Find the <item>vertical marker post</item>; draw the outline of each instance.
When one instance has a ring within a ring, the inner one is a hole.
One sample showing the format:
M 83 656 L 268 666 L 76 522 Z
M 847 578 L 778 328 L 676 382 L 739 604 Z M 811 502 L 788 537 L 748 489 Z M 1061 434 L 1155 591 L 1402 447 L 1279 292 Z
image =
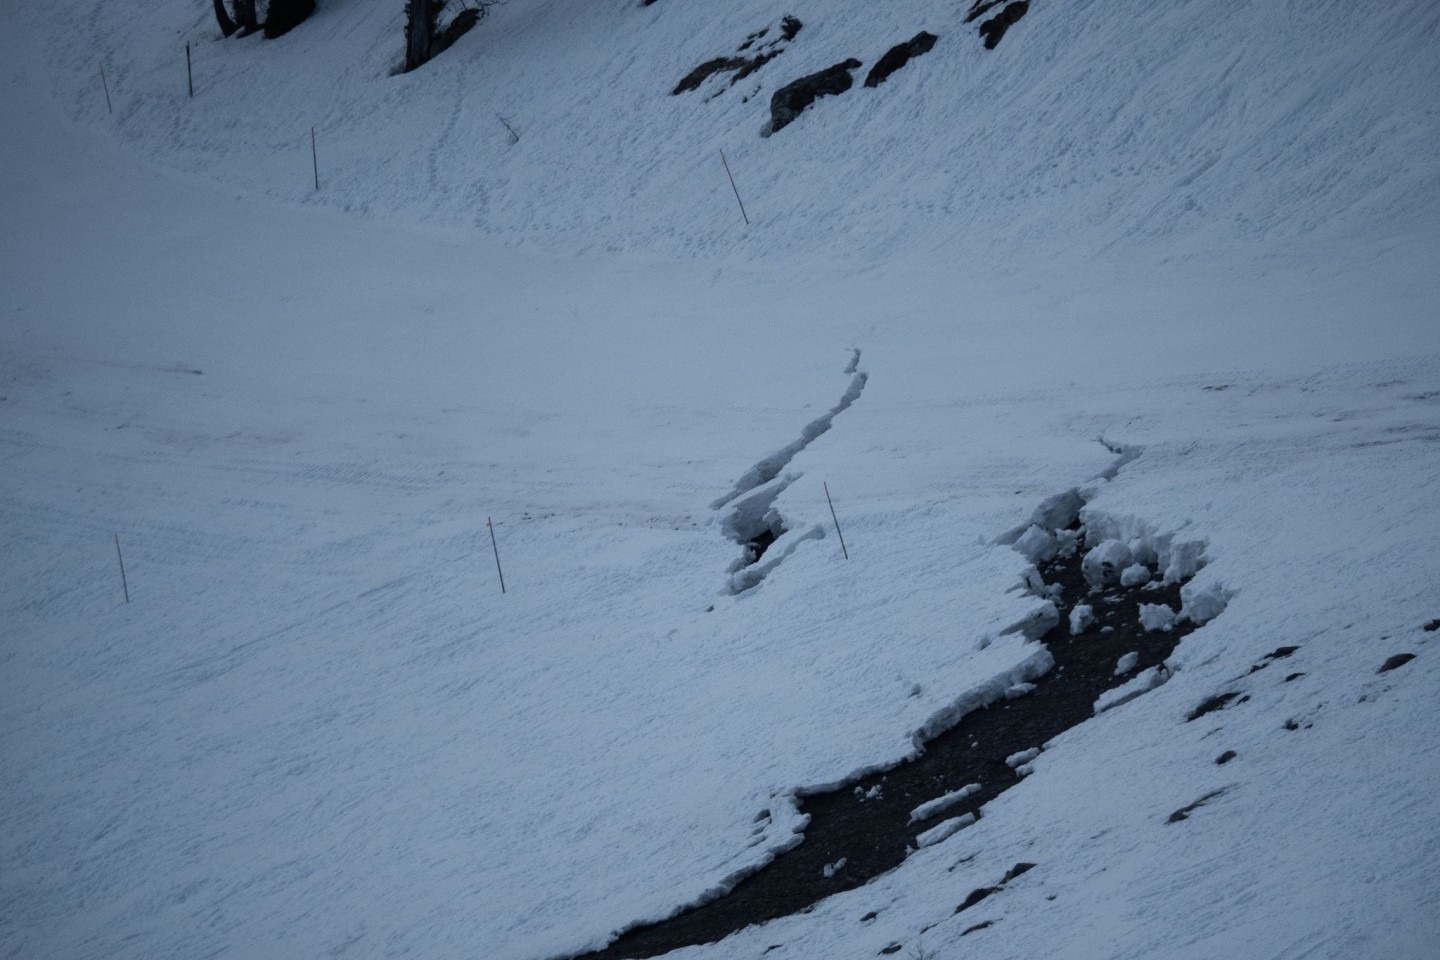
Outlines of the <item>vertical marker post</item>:
M 841 544 L 844 557 L 848 560 L 848 553 L 838 521 L 828 488 L 828 483 L 822 482 L 834 523 Z
M 733 177 L 722 149 L 720 153 L 725 169 L 740 208 L 745 223 L 748 227 L 748 218 Z
M 189 97 L 193 99 L 194 92 L 193 87 L 193 74 L 191 58 L 191 47 L 188 41 L 185 48 L 187 67 L 187 80 L 189 93 Z
M 314 178 L 315 190 L 319 191 L 318 168 L 318 155 L 316 147 L 316 136 L 315 129 L 312 125 L 311 131 L 312 137 L 312 162 L 314 173 Z
M 121 551 L 120 539 L 117 532 L 113 533 L 117 552 L 117 558 L 122 579 L 122 588 L 124 593 L 125 603 L 129 604 L 128 584 L 123 563 L 123 555 Z
M 487 524 L 492 542 L 492 549 L 494 553 L 502 594 L 506 592 L 505 585 L 501 568 L 493 525 L 491 518 L 487 517 Z
M 107 111 L 113 115 L 113 107 L 108 89 L 108 84 L 102 62 L 99 65 L 99 71 L 103 86 L 107 103 Z

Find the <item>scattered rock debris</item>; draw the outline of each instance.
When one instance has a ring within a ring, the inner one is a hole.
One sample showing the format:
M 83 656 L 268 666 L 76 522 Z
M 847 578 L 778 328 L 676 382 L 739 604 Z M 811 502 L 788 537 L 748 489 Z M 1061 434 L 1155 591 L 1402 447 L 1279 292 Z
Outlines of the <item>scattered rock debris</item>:
M 1415 655 L 1410 653 L 1403 653 L 1390 656 L 1379 669 L 1376 673 L 1384 673 L 1395 669 L 1415 659 Z
M 738 49 L 737 54 L 753 51 L 747 55 L 735 55 L 712 58 L 699 65 L 678 82 L 671 94 L 676 95 L 697 89 L 712 76 L 723 73 L 731 73 L 730 82 L 731 86 L 754 73 L 784 51 L 786 45 L 796 37 L 803 25 L 797 18 L 787 15 L 781 21 L 778 37 L 767 42 L 761 42 L 771 28 L 766 27 L 747 36 Z
M 913 812 L 924 804 L 963 790 L 966 796 L 943 811 L 950 817 L 980 816 L 981 808 L 1023 779 L 1023 771 L 1006 764 L 1092 717 L 1095 699 L 1118 683 L 1113 667 L 1122 654 L 1137 652 L 1137 670 L 1152 671 L 1171 656 L 1179 642 L 1199 625 L 1185 618 L 1170 632 L 1145 632 L 1138 621 L 1141 602 L 1165 602 L 1180 608 L 1180 593 L 1189 576 L 1127 588 L 1115 584 L 1096 594 L 1082 569 L 1087 533 L 1077 518 L 1084 501 L 1078 497 L 1046 524 L 1065 536 L 1066 548 L 1045 559 L 1033 559 L 1039 584 L 1031 583 L 1032 593 L 1054 607 L 1048 630 L 1035 633 L 1054 664 L 1048 671 L 1032 678 L 1033 689 L 1024 696 L 1005 698 L 939 723 L 915 740 L 922 748 L 913 759 L 798 799 L 799 812 L 809 819 L 801 843 L 780 853 L 766 866 L 740 880 L 728 894 L 660 922 L 631 928 L 603 951 L 585 955 L 586 960 L 626 960 L 651 957 L 683 947 L 716 941 L 743 928 L 807 910 L 823 898 L 858 887 L 898 866 L 918 848 L 917 838 L 932 821 L 914 822 Z M 960 912 L 996 893 L 1033 866 L 1017 862 L 997 884 L 975 890 L 955 911 Z M 1077 635 L 1071 635 L 1068 613 L 1081 601 L 1096 607 L 1096 619 Z M 845 869 L 824 870 L 844 859 Z M 860 922 L 872 921 L 877 914 L 871 911 Z M 972 851 L 954 866 L 974 858 Z
M 1225 793 L 1225 789 L 1219 789 L 1211 792 L 1201 797 L 1194 802 L 1173 812 L 1167 819 L 1167 823 L 1176 823 L 1187 819 L 1194 810 Z
M 864 86 L 872 88 L 877 86 L 915 57 L 922 55 L 932 49 L 938 37 L 926 31 L 921 31 L 908 41 L 896 45 L 886 52 L 868 73 L 864 82 Z

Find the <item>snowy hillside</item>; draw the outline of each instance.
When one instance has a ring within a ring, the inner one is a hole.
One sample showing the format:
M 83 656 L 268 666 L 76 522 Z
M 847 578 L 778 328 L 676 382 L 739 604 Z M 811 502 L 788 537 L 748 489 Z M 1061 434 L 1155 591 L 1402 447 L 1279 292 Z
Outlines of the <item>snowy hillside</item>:
M 427 66 L 400 76 L 401 2 L 331 0 L 284 38 L 222 40 L 205 3 L 27 5 L 0 3 L 0 758 L 0 956 L 32 958 L 557 958 L 599 950 L 629 931 L 759 887 L 768 864 L 813 908 L 673 953 L 699 960 L 844 958 L 1429 958 L 1440 935 L 1440 748 L 1440 557 L 1440 9 L 1429 3 L 1033 1 L 990 50 L 968 3 L 510 1 Z M 903 779 L 980 717 L 1008 733 L 1055 729 L 1018 749 L 965 742 L 979 780 Z M 764 137 L 776 91 L 850 58 L 854 82 Z M 899 812 L 900 865 L 874 876 L 840 846 L 869 829 L 867 806 Z M 1104 651 L 1103 686 L 1072 726 L 1046 726 L 1066 685 Z M 926 30 L 938 39 L 875 87 L 863 81 L 887 50 Z M 673 94 L 697 66 L 775 54 L 732 86 L 733 64 Z M 843 802 L 856 828 L 824 833 L 817 810 Z

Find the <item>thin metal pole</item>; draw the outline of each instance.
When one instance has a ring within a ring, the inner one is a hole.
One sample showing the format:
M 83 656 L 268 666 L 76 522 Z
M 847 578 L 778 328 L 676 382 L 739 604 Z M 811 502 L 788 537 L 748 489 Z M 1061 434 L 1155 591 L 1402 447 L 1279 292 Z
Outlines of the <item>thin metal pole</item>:
M 187 41 L 185 49 L 187 65 L 187 80 L 189 92 L 189 97 L 193 98 L 194 93 L 193 86 L 193 73 L 191 59 L 191 47 Z
M 746 225 L 749 223 L 747 215 L 731 172 L 722 149 L 720 152 L 724 166 L 736 197 Z
M 312 163 L 314 170 L 314 176 L 315 190 L 319 191 L 318 168 L 318 155 L 316 147 L 316 136 L 315 129 L 312 125 L 311 131 L 312 135 Z
M 100 63 L 99 70 L 107 102 L 107 109 L 109 113 L 113 114 L 113 107 L 108 89 L 108 82 L 106 79 L 103 63 Z
M 128 592 L 128 583 L 123 562 L 123 555 L 121 551 L 120 539 L 116 531 L 114 536 L 117 553 L 117 558 L 119 562 L 119 567 L 122 578 L 122 588 L 124 592 L 125 602 L 128 604 L 130 600 Z
M 845 545 L 843 534 L 840 529 L 833 505 L 827 483 L 822 482 L 826 495 L 830 510 L 837 532 L 845 559 L 848 559 L 848 550 Z
M 491 518 L 487 517 L 487 524 L 492 542 L 492 548 L 494 553 L 502 594 L 506 592 L 505 585 L 501 568 L 493 525 Z

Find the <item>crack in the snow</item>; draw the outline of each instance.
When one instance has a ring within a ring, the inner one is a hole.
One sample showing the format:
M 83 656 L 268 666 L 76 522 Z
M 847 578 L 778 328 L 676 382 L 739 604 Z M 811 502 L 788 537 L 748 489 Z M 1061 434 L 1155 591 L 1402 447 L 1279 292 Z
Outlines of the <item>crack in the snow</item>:
M 769 482 L 779 475 L 794 457 L 831 428 L 835 417 L 854 403 L 864 389 L 868 376 L 867 372 L 855 371 L 849 385 L 837 404 L 822 416 L 812 421 L 803 428 L 798 439 L 761 459 L 737 480 L 731 491 L 711 504 L 711 509 L 721 509 L 739 497 Z M 852 367 L 859 362 L 859 351 L 855 351 Z
M 1042 749 L 1062 732 L 1162 685 L 1171 676 L 1167 660 L 1184 637 L 1223 610 L 1223 602 L 1203 591 L 1181 594 L 1202 563 L 1203 544 L 1147 535 L 1130 540 L 1123 570 L 1108 562 L 1122 542 L 1107 538 L 1105 517 L 1079 517 L 1086 500 L 1074 489 L 1042 502 L 1026 525 L 1001 537 L 1030 561 L 1020 588 L 1039 601 L 1038 612 L 1022 619 L 1013 630 L 1038 640 L 1013 668 L 976 687 L 917 731 L 913 756 L 888 767 L 857 774 L 840 783 L 792 792 L 798 818 L 768 863 L 731 875 L 710 897 L 659 922 L 634 925 L 603 950 L 583 955 L 588 960 L 652 957 L 679 948 L 718 940 L 747 926 L 787 916 L 898 867 L 915 850 L 938 843 L 981 818 L 984 806 L 1034 771 Z M 763 517 L 789 477 L 736 508 Z M 998 893 L 1016 872 L 983 895 Z M 1156 619 L 1161 606 L 1171 615 Z
M 744 552 L 729 568 L 728 590 L 733 594 L 739 594 L 757 585 L 805 540 L 824 538 L 823 525 L 816 524 L 801 532 L 790 529 L 774 505 L 776 498 L 801 475 L 794 473 L 781 476 L 781 472 L 799 452 L 830 429 L 836 416 L 851 405 L 863 390 L 868 374 L 858 370 L 861 352 L 855 348 L 849 363 L 843 372 L 852 378 L 840 401 L 824 415 L 804 426 L 799 439 L 762 459 L 740 478 L 730 493 L 710 505 L 715 510 L 734 504 L 723 525 L 725 535 L 742 546 Z M 760 560 L 768 554 L 770 558 L 762 564 Z M 770 553 L 777 543 L 781 549 Z

